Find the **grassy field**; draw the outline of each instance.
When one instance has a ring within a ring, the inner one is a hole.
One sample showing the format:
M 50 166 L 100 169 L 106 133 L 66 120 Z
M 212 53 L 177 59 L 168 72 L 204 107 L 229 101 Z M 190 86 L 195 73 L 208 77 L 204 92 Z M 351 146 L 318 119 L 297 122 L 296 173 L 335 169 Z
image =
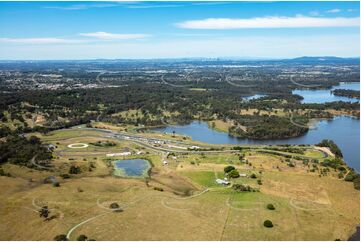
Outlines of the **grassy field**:
M 244 160 L 240 162 L 238 154 L 177 154 L 175 159 L 169 157 L 163 152 L 158 152 L 128 141 L 110 140 L 115 142 L 115 146 L 106 147 L 90 145 L 97 141 L 107 141 L 111 139 L 100 132 L 81 130 L 58 130 L 45 136 L 37 134 L 44 142 L 56 145 L 53 166 L 50 170 L 37 170 L 8 164 L 2 165 L 4 171 L 9 172 L 13 177 L 0 177 L 0 240 L 52 240 L 57 234 L 68 234 L 73 241 L 82 233 L 95 240 L 332 240 L 339 239 L 346 240 L 359 223 L 360 192 L 353 188 L 353 184 L 337 178 L 333 169 L 327 176 L 322 176 L 317 172 L 309 172 L 309 167 L 294 159 L 295 167 L 290 167 L 282 156 L 259 153 L 255 150 L 245 152 Z M 150 177 L 133 179 L 117 177 L 113 175 L 112 160 L 130 158 L 145 158 L 152 163 Z M 256 191 L 240 192 L 230 187 L 221 186 L 214 181 L 218 178 L 223 179 L 225 175 L 223 170 L 226 165 L 232 165 L 240 172 L 248 176 L 231 179 L 232 184 L 250 185 Z M 49 206 L 51 219 L 47 221 L 39 217 L 38 209 L 45 205 Z M 71 165 L 81 167 L 81 174 L 71 174 L 70 179 L 64 179 L 60 175 L 68 172 Z M 316 159 L 322 159 L 322 152 L 310 149 L 303 155 Z M 131 151 L 133 155 L 125 157 L 106 157 L 106 154 L 121 152 L 125 150 Z M 43 182 L 47 176 L 54 176 L 60 184 L 59 188 Z M 109 211 L 109 205 L 114 202 L 118 203 L 122 208 L 122 212 Z M 67 146 L 74 143 L 90 144 L 87 148 L 72 149 Z M 274 228 L 264 228 L 263 223 L 267 218 L 273 222 Z M 266 206 L 271 203 L 276 210 L 268 210 Z M 167 165 L 162 164 L 164 159 L 168 161 Z M 257 178 L 250 178 L 253 173 Z M 257 180 L 263 181 L 261 186 Z

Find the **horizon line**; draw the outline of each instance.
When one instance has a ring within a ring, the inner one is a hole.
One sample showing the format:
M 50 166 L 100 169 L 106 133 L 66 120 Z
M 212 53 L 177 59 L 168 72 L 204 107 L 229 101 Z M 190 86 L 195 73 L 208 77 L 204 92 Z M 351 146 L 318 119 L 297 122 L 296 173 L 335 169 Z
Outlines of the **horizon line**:
M 351 56 L 345 57 L 335 56 L 329 55 L 331 56 L 324 55 L 322 56 L 307 56 L 285 57 L 161 57 L 139 58 L 96 58 L 74 59 L 0 59 L 0 62 L 9 61 L 9 62 L 14 61 L 93 61 L 102 60 L 106 61 L 125 60 L 135 60 L 133 61 L 140 60 L 188 60 L 197 59 L 220 60 L 290 60 L 300 58 L 329 58 L 352 59 L 360 59 L 360 56 Z

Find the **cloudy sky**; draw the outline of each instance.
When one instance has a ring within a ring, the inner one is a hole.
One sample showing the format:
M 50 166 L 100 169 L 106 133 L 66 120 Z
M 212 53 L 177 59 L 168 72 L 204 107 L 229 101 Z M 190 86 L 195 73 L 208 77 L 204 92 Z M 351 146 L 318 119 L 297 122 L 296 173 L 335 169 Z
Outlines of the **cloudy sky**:
M 232 57 L 255 58 L 288 58 L 300 56 L 327 56 L 358 57 L 360 49 L 359 2 L 132 2 L 0 2 L 0 59 L 83 59 L 106 58 L 167 58 L 190 57 Z

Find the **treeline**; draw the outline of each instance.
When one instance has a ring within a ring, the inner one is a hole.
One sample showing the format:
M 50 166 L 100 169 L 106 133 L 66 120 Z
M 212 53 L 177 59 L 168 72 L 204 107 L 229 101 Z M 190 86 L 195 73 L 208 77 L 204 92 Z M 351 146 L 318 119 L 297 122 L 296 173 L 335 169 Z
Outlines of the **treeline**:
M 339 96 L 341 96 L 351 98 L 355 98 L 360 99 L 360 91 L 356 90 L 342 89 L 336 89 L 332 91 L 331 91 L 334 95 Z

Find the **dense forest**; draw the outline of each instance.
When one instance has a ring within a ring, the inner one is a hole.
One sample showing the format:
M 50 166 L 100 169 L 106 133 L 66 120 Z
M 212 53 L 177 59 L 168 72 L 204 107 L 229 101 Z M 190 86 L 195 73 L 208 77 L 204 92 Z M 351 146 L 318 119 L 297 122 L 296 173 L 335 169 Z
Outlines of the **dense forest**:
M 42 144 L 39 138 L 32 136 L 30 138 L 26 138 L 19 135 L 10 135 L 0 141 L 0 164 L 7 162 L 14 164 L 28 166 L 34 166 L 29 162 L 33 159 L 44 161 L 52 160 L 52 154 L 51 150 L 49 150 L 47 146 Z

